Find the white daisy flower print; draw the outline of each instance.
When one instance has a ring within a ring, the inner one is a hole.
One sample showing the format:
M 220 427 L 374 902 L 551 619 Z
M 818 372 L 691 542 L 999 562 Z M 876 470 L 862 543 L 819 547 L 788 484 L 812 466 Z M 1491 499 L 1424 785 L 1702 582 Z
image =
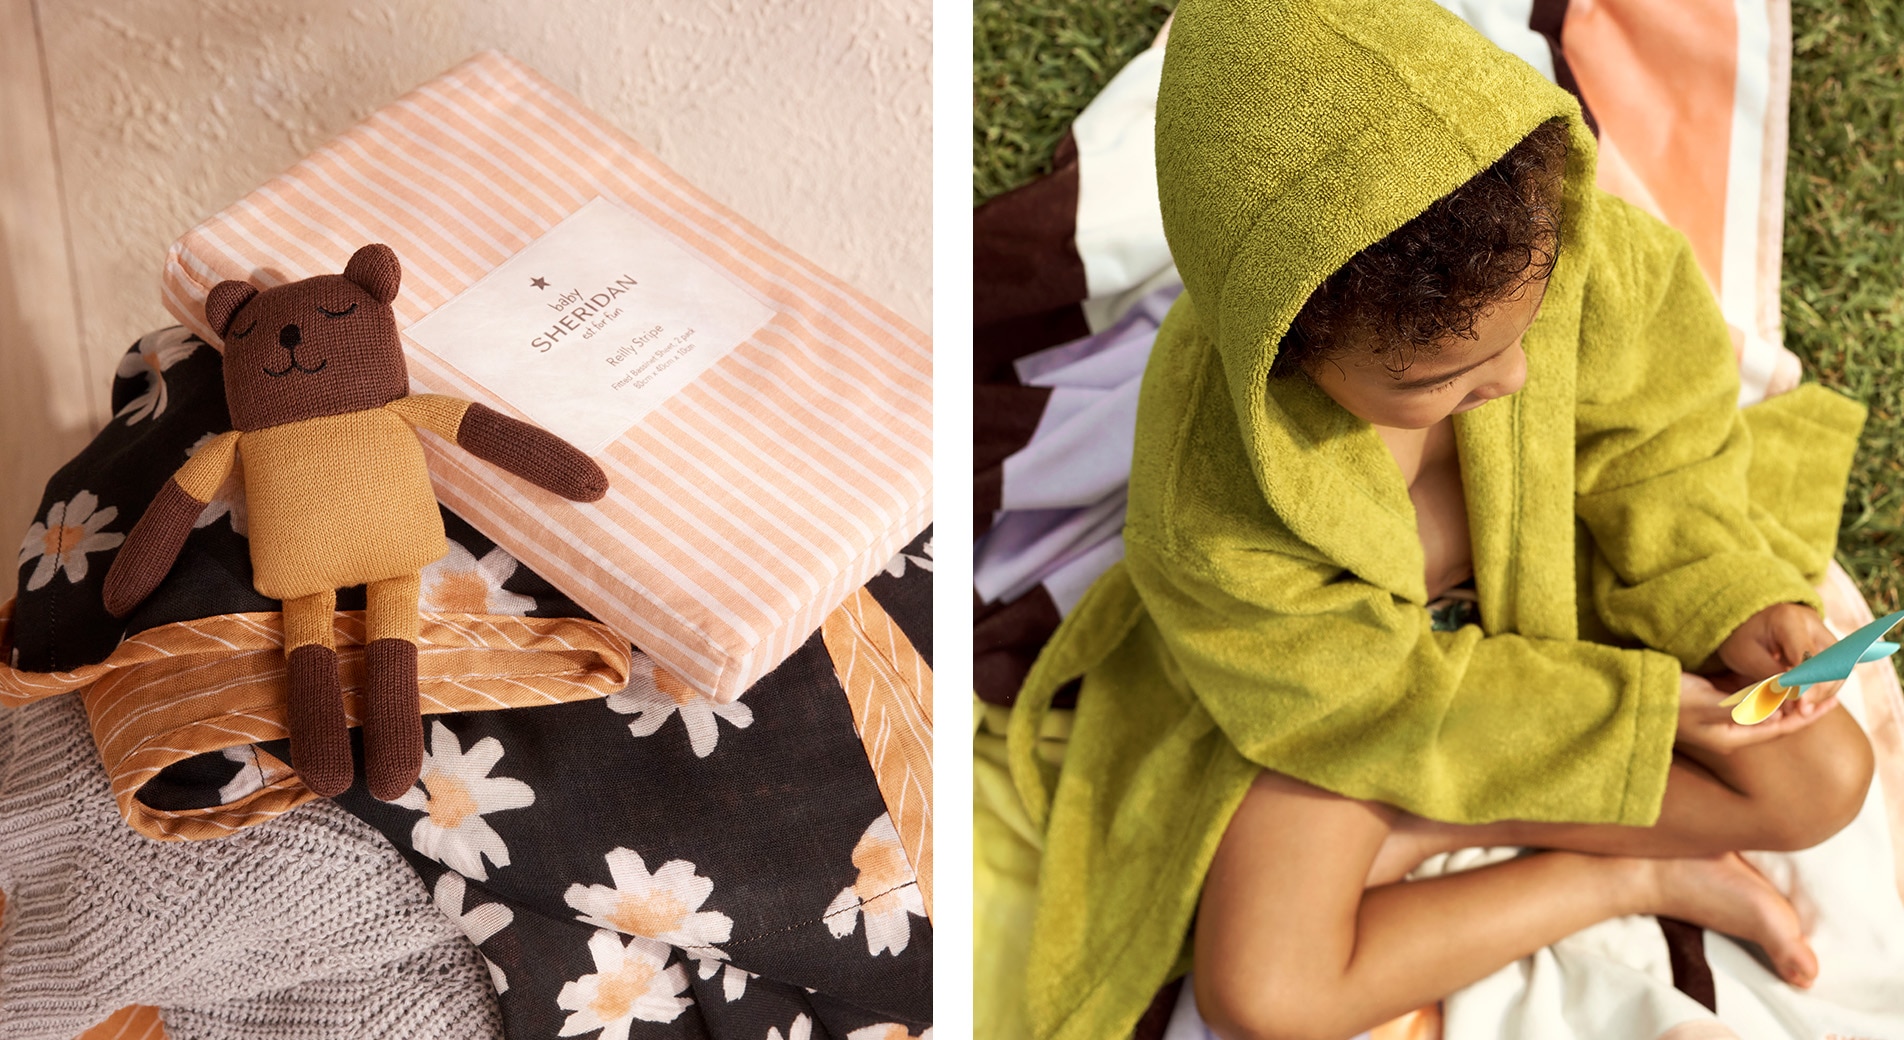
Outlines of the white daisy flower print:
M 907 948 L 910 936 L 910 916 L 925 916 L 922 896 L 889 814 L 883 814 L 871 824 L 853 850 L 852 860 L 859 872 L 855 884 L 842 890 L 824 911 L 827 928 L 838 939 L 852 934 L 864 916 L 868 954 L 875 956 L 888 951 L 896 956 Z
M 932 1040 L 933 1031 L 929 1026 L 921 1034 L 911 1034 L 908 1028 L 896 1023 L 879 1023 L 850 1031 L 847 1035 L 847 1040 Z
M 671 1022 L 694 1001 L 683 994 L 689 983 L 682 965 L 666 966 L 670 947 L 646 938 L 631 937 L 625 947 L 614 931 L 596 930 L 587 944 L 597 972 L 565 983 L 557 998 L 558 1007 L 573 1012 L 566 1018 L 558 1035 L 565 1038 L 600 1030 L 600 1040 L 627 1040 L 632 1021 Z
M 167 390 L 163 372 L 177 362 L 193 354 L 202 343 L 182 328 L 175 327 L 148 334 L 140 339 L 135 350 L 129 352 L 121 358 L 115 374 L 120 378 L 133 378 L 143 373 L 148 379 L 147 389 L 117 412 L 117 417 L 125 418 L 128 426 L 163 414 L 168 404 Z
M 732 1003 L 745 995 L 748 981 L 759 976 L 755 973 L 749 972 L 734 965 L 725 963 L 720 958 L 726 957 L 724 952 L 716 950 L 711 955 L 688 955 L 696 964 L 697 976 L 702 980 L 708 980 L 718 972 L 722 972 L 722 991 L 725 1002 Z
M 517 569 L 518 561 L 505 550 L 497 546 L 480 560 L 452 538 L 445 556 L 424 568 L 421 574 L 420 607 L 425 612 L 446 613 L 525 615 L 536 606 L 534 598 L 505 590 L 502 585 Z
M 248 515 L 242 466 L 233 466 L 231 472 L 219 487 L 193 524 L 194 529 L 207 527 L 222 517 L 229 517 L 229 525 L 237 535 L 248 537 Z M 216 433 L 206 433 L 193 443 L 187 453 L 188 458 L 197 454 L 204 446 L 221 435 Z
M 900 552 L 885 566 L 884 571 L 887 575 L 896 578 L 902 577 L 909 561 L 913 566 L 929 572 L 934 570 L 933 540 L 928 539 L 920 546 L 923 556 Z
M 778 1027 L 770 1027 L 766 1040 L 810 1040 L 812 1029 L 811 1020 L 804 1014 L 799 1014 L 789 1028 L 786 1034 L 782 1034 Z
M 495 737 L 485 737 L 464 753 L 455 734 L 439 720 L 432 723 L 431 750 L 426 753 L 419 782 L 394 803 L 426 814 L 412 829 L 411 842 L 416 851 L 466 876 L 486 881 L 485 857 L 498 868 L 510 865 L 506 843 L 482 818 L 486 814 L 533 805 L 536 795 L 528 785 L 517 779 L 487 775 L 504 754 L 503 746 Z
M 463 930 L 473 944 L 479 946 L 513 922 L 513 910 L 499 903 L 482 903 L 470 908 L 466 913 L 463 909 L 467 891 L 466 878 L 452 870 L 439 876 L 433 891 L 434 902 L 441 911 Z M 496 994 L 508 992 L 508 980 L 503 970 L 485 955 L 484 960 L 489 969 Z
M 253 745 L 246 744 L 222 749 L 221 753 L 224 758 L 241 766 L 240 771 L 220 788 L 218 794 L 222 804 L 229 805 L 244 797 L 263 789 L 267 783 Z
M 700 908 L 714 889 L 712 879 L 696 874 L 694 864 L 685 860 L 669 860 L 650 875 L 640 854 L 619 846 L 604 857 L 615 886 L 571 884 L 564 898 L 580 920 L 600 927 L 656 940 L 681 948 L 696 959 L 725 960 L 726 955 L 715 945 L 729 940 L 733 921 L 725 914 Z M 704 970 L 701 978 L 712 973 Z
M 84 580 L 89 572 L 88 554 L 117 547 L 124 541 L 124 534 L 104 532 L 103 528 L 117 518 L 117 507 L 98 508 L 98 498 L 89 491 L 81 490 L 69 500 L 55 503 L 49 508 L 45 520 L 32 523 L 22 544 L 17 565 L 23 567 L 37 558 L 38 563 L 25 582 L 25 591 L 35 591 L 46 586 L 62 568 L 69 582 L 76 584 Z
M 754 719 L 751 709 L 738 701 L 721 704 L 703 696 L 679 678 L 644 655 L 636 655 L 631 664 L 631 681 L 625 689 L 607 698 L 607 706 L 617 712 L 635 716 L 629 725 L 630 732 L 638 738 L 653 735 L 671 715 L 679 714 L 687 730 L 691 749 L 697 757 L 705 758 L 715 750 L 719 736 L 716 718 L 722 719 L 740 729 L 749 727 Z
M 725 966 L 722 980 L 724 1000 L 729 1003 L 739 1000 L 745 995 L 748 981 L 758 977 L 756 973 L 749 972 L 729 964 Z M 701 969 L 700 975 L 704 980 L 712 974 L 712 967 L 715 962 L 711 959 L 703 959 L 698 962 Z

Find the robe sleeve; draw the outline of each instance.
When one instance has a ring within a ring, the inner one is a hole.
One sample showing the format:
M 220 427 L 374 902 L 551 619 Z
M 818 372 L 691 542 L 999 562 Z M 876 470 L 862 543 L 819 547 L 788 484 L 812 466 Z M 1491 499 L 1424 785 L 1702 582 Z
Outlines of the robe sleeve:
M 1593 540 L 1592 574 L 1594 609 L 1614 634 L 1671 654 L 1690 669 L 1700 667 L 1737 626 L 1768 605 L 1789 601 L 1819 607 L 1820 599 L 1797 567 L 1770 545 L 1754 519 L 1747 475 L 1752 466 L 1753 439 L 1738 406 L 1739 378 L 1727 328 L 1683 236 L 1625 204 L 1602 205 L 1612 234 L 1609 250 L 1625 262 L 1608 264 L 1608 282 L 1590 286 L 1583 307 L 1576 427 L 1576 511 Z M 1596 306 L 1596 295 L 1625 306 Z
M 1581 641 L 1484 634 L 1476 625 L 1452 633 L 1432 632 L 1428 611 L 1321 562 L 1254 548 L 1201 547 L 1197 553 L 1174 553 L 1138 540 L 1128 544 L 1126 566 L 1187 687 L 1244 756 L 1261 766 L 1350 797 L 1379 801 L 1431 818 L 1465 824 L 1506 818 L 1650 825 L 1657 815 L 1671 758 L 1681 668 L 1666 655 Z

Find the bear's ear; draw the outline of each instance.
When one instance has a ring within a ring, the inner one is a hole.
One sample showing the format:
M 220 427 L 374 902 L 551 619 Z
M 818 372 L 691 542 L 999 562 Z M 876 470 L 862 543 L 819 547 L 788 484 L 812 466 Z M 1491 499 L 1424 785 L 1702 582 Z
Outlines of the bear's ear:
M 397 294 L 400 278 L 400 268 L 396 253 L 385 244 L 368 244 L 355 252 L 346 266 L 344 277 L 362 288 L 381 304 L 389 305 Z
M 258 290 L 246 282 L 235 280 L 227 280 L 219 283 L 209 293 L 205 306 L 206 318 L 211 328 L 221 339 L 225 337 L 233 318 L 239 309 L 257 295 Z

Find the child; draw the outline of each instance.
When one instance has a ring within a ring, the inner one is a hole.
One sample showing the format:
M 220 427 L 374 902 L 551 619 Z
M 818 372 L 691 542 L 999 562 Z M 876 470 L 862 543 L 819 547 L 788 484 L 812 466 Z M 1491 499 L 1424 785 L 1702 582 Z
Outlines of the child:
M 1815 611 L 1862 410 L 1814 387 L 1742 414 L 1727 330 L 1681 236 L 1592 187 L 1594 146 L 1573 99 L 1430 3 L 1357 4 L 1339 0 L 1184 0 L 1173 25 L 1158 106 L 1158 169 L 1167 233 L 1187 290 L 1162 328 L 1142 387 L 1125 557 L 1066 619 L 1027 680 L 1010 723 L 1014 780 L 1045 834 L 1026 1008 L 1036 1036 L 1126 1036 L 1160 984 L 1194 964 L 1199 1009 L 1222 1036 L 1347 1036 L 1447 994 L 1596 921 L 1628 912 L 1672 915 L 1758 942 L 1787 981 L 1807 986 L 1817 970 L 1790 906 L 1733 851 L 1808 847 L 1842 828 L 1861 808 L 1872 766 L 1864 735 L 1824 688 L 1757 728 L 1730 723 L 1709 673 L 1735 684 L 1778 673 L 1833 641 Z M 1554 850 L 1434 881 L 1394 884 L 1427 854 L 1482 843 Z M 1040 722 L 1059 687 L 1084 680 L 1061 778 L 1034 756 Z M 1469 624 L 1430 606 L 1471 579 Z

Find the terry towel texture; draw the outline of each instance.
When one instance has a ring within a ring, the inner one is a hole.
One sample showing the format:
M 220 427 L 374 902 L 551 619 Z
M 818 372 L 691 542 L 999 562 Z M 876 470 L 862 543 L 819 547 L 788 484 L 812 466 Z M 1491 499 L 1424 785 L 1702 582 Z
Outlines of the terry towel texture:
M 0 888 L 7 895 L 0 933 L 0 1039 L 67 1040 L 129 1003 L 160 1006 L 172 1040 L 356 1040 L 368 1036 L 474 1040 L 501 1036 L 501 1020 L 483 961 L 469 940 L 437 909 L 418 877 L 381 835 L 330 802 L 309 805 L 220 842 L 153 842 L 127 829 L 117 815 L 78 700 L 57 697 L 0 712 Z
M 439 499 L 700 691 L 729 702 L 792 653 L 834 608 L 931 521 L 931 348 L 924 333 L 796 255 L 688 184 L 635 142 L 531 70 L 501 54 L 486 52 L 388 105 L 181 238 L 170 251 L 162 278 L 165 304 L 182 323 L 208 339 L 202 304 L 214 284 L 231 277 L 272 285 L 332 270 L 364 242 L 385 241 L 403 258 L 407 280 L 394 305 L 400 327 L 407 329 L 599 195 L 627 207 L 771 308 L 774 315 L 743 343 L 595 456 L 612 481 L 607 499 L 593 504 L 566 503 L 440 445 L 426 445 Z M 414 387 L 514 410 L 443 358 L 405 340 Z
M 1899 743 L 1900 690 L 1890 661 L 1861 665 L 1844 687 L 1841 700 L 1869 735 L 1880 766 L 1862 811 L 1845 829 L 1813 848 L 1793 853 L 1747 852 L 1745 857 L 1792 901 L 1821 966 L 1816 986 L 1802 991 L 1782 981 L 1740 943 L 1721 934 L 1646 916 L 1610 919 L 1583 930 L 1464 987 L 1416 1016 L 1418 1033 L 1404 1019 L 1375 1031 L 1370 1040 L 1802 1040 L 1904 1036 L 1904 908 L 1894 844 L 1903 833 L 1898 771 L 1904 760 Z M 1836 565 L 1821 588 L 1832 628 L 1843 635 L 1872 620 L 1854 584 Z M 1432 858 L 1411 876 L 1420 879 L 1483 866 L 1515 854 L 1513 849 L 1471 849 Z M 1192 985 L 1184 984 L 1165 1040 L 1214 1040 L 1195 1010 Z
M 1156 191 L 1155 106 L 1164 54 L 1162 34 L 1149 50 L 1133 58 L 1085 107 L 1058 148 L 1053 172 L 975 209 L 975 530 L 1004 529 L 981 540 L 976 563 L 975 686 L 987 702 L 1010 704 L 1042 645 L 1095 577 L 1121 556 L 1124 495 L 1133 436 L 1135 393 L 1156 323 L 1182 286 L 1168 252 Z M 1790 38 L 1789 0 L 1666 5 L 1630 0 L 1534 5 L 1527 0 L 1446 0 L 1441 5 L 1581 99 L 1599 146 L 1596 183 L 1686 233 L 1702 273 L 1718 298 L 1739 360 L 1742 406 L 1791 390 L 1800 380 L 1800 361 L 1779 344 L 1779 294 Z
M 1257 768 L 1270 767 L 1330 789 L 1458 822 L 1517 817 L 1647 824 L 1656 815 L 1670 751 L 1680 666 L 1700 663 L 1739 622 L 1774 601 L 1817 602 L 1862 409 L 1822 389 L 1802 388 L 1741 415 L 1738 376 L 1724 320 L 1683 236 L 1594 187 L 1594 145 L 1573 99 L 1436 7 L 1319 3 L 1260 6 L 1214 1 L 1179 7 L 1159 91 L 1157 155 L 1164 221 L 1187 290 L 1163 324 L 1139 400 L 1125 562 L 1108 572 L 1063 624 L 1028 679 L 1012 722 L 1012 776 L 1045 843 L 1027 989 L 1036 1036 L 1106 1036 L 1127 1031 L 1179 959 L 1202 876 L 1227 819 Z M 1457 417 L 1484 628 L 1431 633 L 1412 505 L 1378 437 L 1304 381 L 1267 378 L 1280 335 L 1321 278 L 1555 117 L 1572 128 L 1563 251 L 1540 316 L 1526 336 L 1530 376 L 1523 392 Z M 1061 780 L 1035 756 L 1042 718 L 1057 690 L 1079 675 L 1085 682 Z

